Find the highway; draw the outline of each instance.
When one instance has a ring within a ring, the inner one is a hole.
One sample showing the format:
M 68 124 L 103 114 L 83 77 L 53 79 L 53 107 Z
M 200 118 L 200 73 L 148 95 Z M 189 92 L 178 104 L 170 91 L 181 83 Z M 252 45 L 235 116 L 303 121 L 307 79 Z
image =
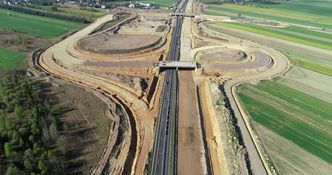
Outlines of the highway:
M 176 70 L 167 69 L 169 70 L 165 70 L 165 78 L 163 94 L 159 116 L 156 127 L 154 144 L 152 162 L 152 167 L 151 174 L 154 175 L 158 174 L 159 175 L 177 174 L 177 128 L 178 106 L 178 75 Z M 172 35 L 172 40 L 167 59 L 170 61 L 175 61 L 179 60 L 180 42 L 181 29 L 183 21 L 182 16 L 176 16 L 174 29 Z M 183 12 L 186 6 L 188 0 L 185 0 L 181 5 L 181 1 L 178 6 L 173 12 Z

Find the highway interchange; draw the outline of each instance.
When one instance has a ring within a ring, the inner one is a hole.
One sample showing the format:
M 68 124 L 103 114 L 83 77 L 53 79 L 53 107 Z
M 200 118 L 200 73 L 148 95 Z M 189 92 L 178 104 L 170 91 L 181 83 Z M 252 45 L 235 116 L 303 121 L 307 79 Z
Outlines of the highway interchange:
M 177 126 L 178 122 L 178 105 L 179 89 L 178 74 L 177 70 L 170 70 L 165 70 L 165 78 L 162 96 L 160 101 L 161 106 L 155 129 L 152 157 L 152 167 L 151 174 L 155 175 L 178 174 L 178 150 L 177 146 L 178 138 Z M 131 101 L 135 101 L 136 97 L 134 93 L 126 89 L 120 88 L 116 83 L 106 79 L 69 69 L 65 66 L 59 65 L 57 61 L 67 64 L 80 64 L 82 60 L 75 58 L 66 52 L 67 48 L 72 48 L 76 41 L 86 35 L 95 28 L 102 23 L 110 19 L 107 16 L 100 19 L 95 23 L 78 32 L 67 39 L 49 48 L 41 54 L 38 62 L 43 68 L 51 73 L 66 79 L 73 80 L 79 83 L 96 89 L 100 88 L 117 94 Z M 234 96 L 236 85 L 253 80 L 268 78 L 285 72 L 285 65 L 289 64 L 284 56 L 274 50 L 264 47 L 274 61 L 283 64 L 277 64 L 270 70 L 266 73 L 256 76 L 251 76 L 244 78 L 234 79 L 226 83 L 224 89 L 239 125 L 245 146 L 249 156 L 250 168 L 254 174 L 267 174 L 266 166 L 257 146 L 255 141 L 255 137 L 251 132 L 250 126 L 246 120 L 239 104 Z M 167 59 L 170 61 L 178 61 L 180 54 L 181 44 L 180 44 L 182 32 L 183 16 L 176 16 L 175 18 L 171 42 Z M 174 12 L 179 13 L 184 13 L 189 0 L 185 0 L 180 2 Z M 147 104 L 140 100 L 139 103 L 133 104 L 133 109 L 147 109 Z M 255 53 L 258 61 L 261 57 L 267 57 L 265 53 Z M 141 164 L 145 161 L 145 156 L 135 157 Z M 148 147 L 149 143 L 147 141 L 144 146 Z M 152 136 L 148 133 L 146 137 Z M 142 115 L 144 112 L 140 112 Z

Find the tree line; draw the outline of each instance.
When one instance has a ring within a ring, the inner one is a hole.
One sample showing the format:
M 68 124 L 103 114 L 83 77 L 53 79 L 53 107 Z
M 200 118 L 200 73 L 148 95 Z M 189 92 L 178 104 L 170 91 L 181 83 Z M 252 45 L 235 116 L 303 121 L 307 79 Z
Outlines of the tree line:
M 59 135 L 58 126 L 58 122 L 55 116 L 62 112 L 60 107 L 53 107 L 54 100 L 46 96 L 43 87 L 43 82 L 31 79 L 24 72 L 14 71 L 6 74 L 0 78 L 0 145 L 5 158 L 7 168 L 6 175 L 30 174 L 32 175 L 61 174 L 63 170 L 63 165 L 60 159 L 66 152 L 66 142 L 65 138 Z
M 34 15 L 48 17 L 64 20 L 76 22 L 83 23 L 89 23 L 93 21 L 93 19 L 92 18 L 88 18 L 83 16 L 67 15 L 62 14 L 50 11 L 45 11 L 22 6 L 16 5 L 0 5 L 0 8 L 6 9 L 22 13 Z M 55 9 L 54 11 L 56 11 Z

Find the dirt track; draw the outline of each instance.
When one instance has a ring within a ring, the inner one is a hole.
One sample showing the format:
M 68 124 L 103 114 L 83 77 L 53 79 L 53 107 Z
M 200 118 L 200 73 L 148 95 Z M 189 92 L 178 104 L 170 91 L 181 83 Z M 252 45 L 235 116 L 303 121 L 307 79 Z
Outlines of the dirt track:
M 54 45 L 43 52 L 39 59 L 39 64 L 49 72 L 55 75 L 72 81 L 94 89 L 99 89 L 109 93 L 117 97 L 124 105 L 128 106 L 135 120 L 135 132 L 132 130 L 133 134 L 137 134 L 137 142 L 135 147 L 134 150 L 128 150 L 131 145 L 130 142 L 131 137 L 129 134 L 124 140 L 127 144 L 122 148 L 116 163 L 123 162 L 115 165 L 114 169 L 111 174 L 118 174 L 122 172 L 123 168 L 125 168 L 126 172 L 133 172 L 136 174 L 143 174 L 145 163 L 152 141 L 153 123 L 154 121 L 152 115 L 157 112 L 155 110 L 148 110 L 148 108 L 156 104 L 149 104 L 145 99 L 139 99 L 140 95 L 135 92 L 135 90 L 108 79 L 82 72 L 76 69 L 75 66 L 84 63 L 84 60 L 74 56 L 67 51 L 73 49 L 76 42 L 87 35 L 101 24 L 112 19 L 112 15 L 107 15 L 100 18 L 95 22 L 83 29 L 70 36 L 66 39 Z M 123 167 L 126 160 L 132 161 L 133 165 L 129 171 L 128 167 Z M 127 155 L 128 151 L 133 151 L 134 155 Z
M 265 170 L 260 168 L 268 167 L 267 165 L 261 166 L 266 163 L 262 161 L 263 157 L 260 146 L 257 142 L 258 142 L 257 138 L 253 131 L 249 122 L 249 118 L 244 111 L 241 106 L 235 94 L 236 86 L 237 86 L 243 83 L 250 82 L 254 83 L 260 80 L 264 79 L 268 79 L 283 74 L 289 69 L 290 63 L 286 57 L 279 52 L 270 48 L 248 41 L 242 41 L 242 42 L 238 39 L 234 37 L 228 36 L 228 39 L 235 40 L 239 41 L 242 46 L 252 47 L 260 50 L 267 54 L 272 58 L 274 63 L 272 67 L 263 73 L 247 76 L 235 78 L 227 82 L 224 87 L 226 95 L 229 100 L 232 109 L 234 113 L 238 120 L 238 124 L 241 129 L 242 135 L 245 145 L 247 148 L 253 172 L 257 174 L 261 173 L 264 174 Z
M 264 69 L 259 69 L 260 73 L 248 74 L 244 72 L 235 78 L 234 77 L 224 85 L 226 95 L 238 121 L 238 126 L 240 127 L 244 142 L 249 155 L 251 167 L 254 174 L 266 174 L 265 168 L 268 167 L 265 161 L 265 159 L 259 145 L 258 146 L 256 136 L 253 132 L 249 123 L 248 118 L 242 109 L 234 95 L 235 91 L 237 85 L 247 82 L 256 82 L 262 79 L 270 78 L 281 74 L 288 70 L 290 64 L 286 57 L 280 53 L 270 48 L 253 43 L 248 41 L 244 41 L 237 38 L 222 34 L 218 32 L 210 30 L 206 27 L 202 28 L 211 37 L 201 36 L 190 20 L 185 20 L 183 25 L 181 45 L 181 59 L 186 61 L 194 59 L 198 51 L 202 51 L 206 49 L 211 49 L 211 48 L 220 46 L 233 49 L 242 50 L 253 53 L 255 60 L 252 62 L 236 65 L 238 64 L 225 64 L 215 65 L 211 64 L 211 66 L 220 70 L 227 68 L 236 71 L 243 68 L 248 69 L 258 67 L 265 67 Z M 209 42 L 208 46 L 199 48 L 193 50 L 192 36 L 200 39 L 205 42 Z M 197 80 L 204 78 L 198 76 Z M 212 164 L 218 164 L 218 162 L 212 162 Z M 198 75 L 203 74 L 198 71 Z M 209 153 L 214 153 L 211 149 Z M 264 66 L 270 64 L 272 64 L 267 67 Z M 191 54 L 191 58 L 187 56 Z M 213 149 L 211 146 L 208 148 Z M 201 103 L 205 103 L 203 100 Z M 215 157 L 212 154 L 211 157 Z

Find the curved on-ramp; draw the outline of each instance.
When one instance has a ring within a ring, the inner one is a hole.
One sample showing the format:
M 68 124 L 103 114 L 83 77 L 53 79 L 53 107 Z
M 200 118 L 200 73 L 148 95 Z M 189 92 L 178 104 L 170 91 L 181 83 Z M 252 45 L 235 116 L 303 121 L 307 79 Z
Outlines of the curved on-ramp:
M 60 42 L 45 50 L 39 57 L 38 62 L 45 70 L 55 75 L 83 85 L 92 88 L 102 90 L 114 95 L 125 104 L 127 105 L 133 113 L 136 125 L 137 137 L 137 141 L 135 155 L 133 155 L 133 164 L 131 172 L 135 172 L 135 174 L 142 174 L 144 170 L 145 160 L 147 156 L 149 147 L 151 144 L 149 138 L 152 138 L 152 130 L 153 124 L 147 117 L 138 118 L 137 116 L 145 116 L 148 108 L 147 102 L 143 100 L 139 100 L 137 95 L 132 89 L 119 85 L 119 84 L 108 79 L 92 75 L 73 69 L 73 65 L 82 64 L 84 61 L 68 53 L 67 48 L 73 48 L 74 44 L 80 39 L 88 35 L 92 31 L 100 25 L 112 19 L 113 15 L 109 14 L 98 19 L 92 24 L 77 32 Z M 121 151 L 128 152 L 130 144 Z
M 290 67 L 290 63 L 286 56 L 275 50 L 246 40 L 241 41 L 237 38 L 226 35 L 228 37 L 230 37 L 235 40 L 238 40 L 237 44 L 221 43 L 222 47 L 236 48 L 242 50 L 246 50 L 249 48 L 257 51 L 252 52 L 258 60 L 258 62 L 254 63 L 236 65 L 232 65 L 226 64 L 215 65 L 215 67 L 220 68 L 233 68 L 231 69 L 245 68 L 242 66 L 248 66 L 248 68 L 253 68 L 257 66 L 267 65 L 269 61 L 273 61 L 273 65 L 269 69 L 264 71 L 257 74 L 233 78 L 225 83 L 224 88 L 225 94 L 229 101 L 231 109 L 232 109 L 235 117 L 236 117 L 238 125 L 241 131 L 242 138 L 247 150 L 248 155 L 252 172 L 256 175 L 261 175 L 272 174 L 269 166 L 265 160 L 266 159 L 263 152 L 261 146 L 257 143 L 259 142 L 257 137 L 253 130 L 249 121 L 249 118 L 240 103 L 236 95 L 236 90 L 237 86 L 245 83 L 256 82 L 265 79 L 270 79 L 274 77 L 279 76 L 285 73 Z M 215 39 L 209 38 L 205 36 L 200 36 L 192 27 L 191 33 L 193 33 L 195 37 L 200 38 L 204 40 L 211 41 L 217 45 L 219 44 Z M 191 53 L 192 57 L 196 54 L 196 52 L 203 49 L 197 48 L 199 49 L 194 49 Z M 226 34 L 223 34 L 218 31 L 208 31 L 223 36 Z M 208 48 L 212 48 L 217 46 L 205 46 Z M 203 28 L 206 30 L 210 30 L 211 29 Z

